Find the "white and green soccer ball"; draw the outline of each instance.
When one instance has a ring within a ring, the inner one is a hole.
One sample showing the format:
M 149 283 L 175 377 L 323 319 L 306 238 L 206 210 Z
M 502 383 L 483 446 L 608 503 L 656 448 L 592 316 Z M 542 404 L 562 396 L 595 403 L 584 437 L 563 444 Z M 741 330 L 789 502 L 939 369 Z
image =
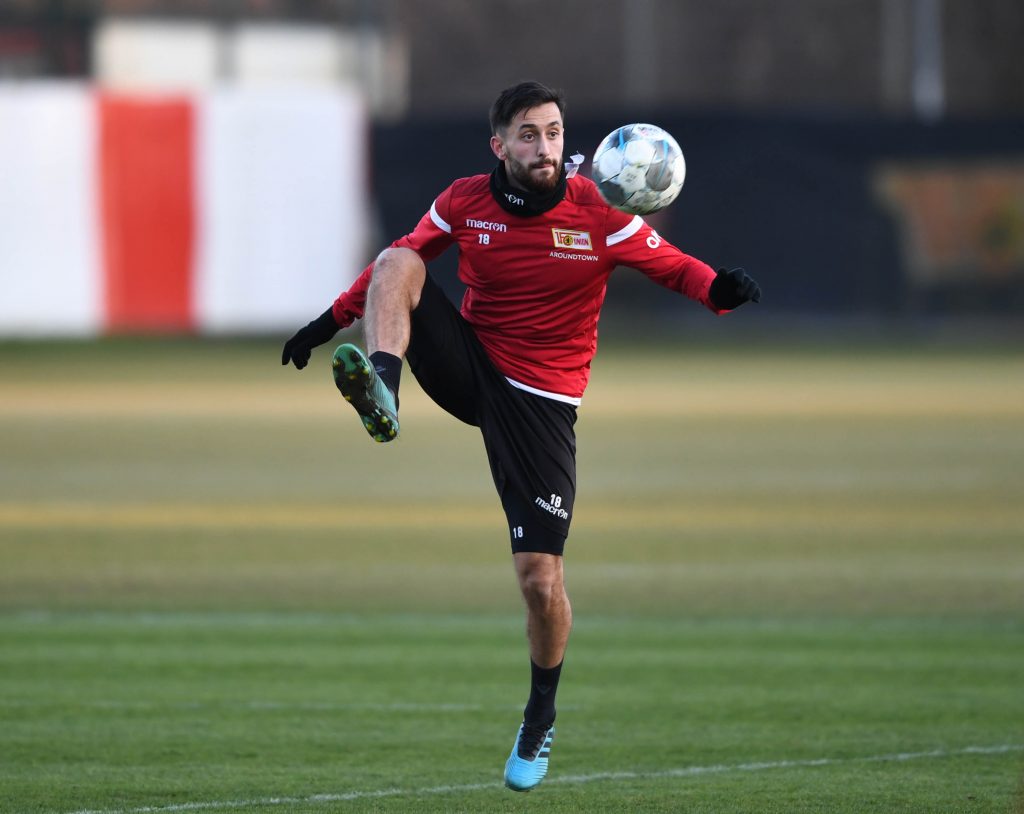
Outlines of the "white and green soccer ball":
M 662 128 L 652 124 L 636 123 L 619 127 L 604 138 L 594 154 L 592 165 L 592 178 L 604 198 L 611 206 L 628 213 L 642 215 L 654 213 L 666 207 L 676 199 L 683 185 L 686 169 L 684 157 L 676 140 Z

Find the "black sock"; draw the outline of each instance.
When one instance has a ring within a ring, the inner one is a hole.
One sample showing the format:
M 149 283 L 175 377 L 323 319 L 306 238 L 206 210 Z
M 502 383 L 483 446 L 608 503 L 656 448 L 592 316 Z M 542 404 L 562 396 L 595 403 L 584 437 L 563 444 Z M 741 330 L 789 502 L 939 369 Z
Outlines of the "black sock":
M 369 361 L 373 364 L 377 374 L 394 395 L 397 401 L 402 364 L 402 358 L 383 351 L 376 351 L 369 356 Z
M 532 676 L 530 697 L 524 712 L 524 722 L 529 724 L 549 726 L 555 721 L 555 698 L 561 670 L 562 662 L 551 668 L 541 668 L 531 660 L 531 672 Z

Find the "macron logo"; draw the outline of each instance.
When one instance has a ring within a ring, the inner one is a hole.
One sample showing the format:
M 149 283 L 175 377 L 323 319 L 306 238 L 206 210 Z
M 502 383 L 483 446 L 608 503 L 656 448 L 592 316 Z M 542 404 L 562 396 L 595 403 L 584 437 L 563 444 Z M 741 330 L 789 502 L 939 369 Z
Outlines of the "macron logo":
M 492 222 L 468 218 L 464 221 L 469 228 L 480 229 L 498 232 L 507 232 L 507 225 L 502 223 Z
M 568 512 L 561 507 L 562 497 L 553 494 L 550 501 L 544 499 L 538 496 L 535 500 L 535 505 L 560 519 L 567 520 L 569 516 Z
M 524 207 L 525 203 L 524 199 L 518 197 L 510 193 L 506 193 L 507 200 L 513 204 Z

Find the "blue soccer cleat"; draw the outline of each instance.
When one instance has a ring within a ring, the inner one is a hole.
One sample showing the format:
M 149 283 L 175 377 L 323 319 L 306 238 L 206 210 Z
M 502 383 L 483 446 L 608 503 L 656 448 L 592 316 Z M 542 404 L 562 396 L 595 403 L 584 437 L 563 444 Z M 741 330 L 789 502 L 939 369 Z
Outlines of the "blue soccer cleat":
M 335 384 L 343 396 L 355 409 L 369 435 L 377 442 L 388 442 L 396 438 L 399 432 L 396 403 L 394 395 L 378 376 L 373 365 L 360 349 L 350 343 L 338 346 L 333 356 L 332 367 Z
M 538 785 L 547 774 L 550 751 L 555 730 L 553 726 L 535 726 L 524 723 L 520 726 L 513 748 L 505 766 L 504 777 L 506 786 L 515 791 L 524 792 L 529 791 Z

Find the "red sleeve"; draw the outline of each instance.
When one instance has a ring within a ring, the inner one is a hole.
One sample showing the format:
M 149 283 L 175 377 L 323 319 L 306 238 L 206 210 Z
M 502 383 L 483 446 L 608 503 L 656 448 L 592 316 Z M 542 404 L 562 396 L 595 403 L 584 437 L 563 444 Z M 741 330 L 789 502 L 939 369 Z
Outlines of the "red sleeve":
M 684 253 L 657 233 L 639 216 L 631 216 L 610 208 L 607 223 L 607 245 L 616 263 L 637 269 L 655 282 L 703 304 L 717 314 L 725 312 L 712 304 L 708 294 L 711 283 L 716 275 L 712 268 L 698 259 Z
M 413 231 L 393 242 L 391 248 L 400 247 L 413 249 L 426 263 L 439 256 L 454 240 L 451 234 L 451 186 L 437 197 L 429 210 L 421 219 Z M 334 301 L 332 309 L 335 320 L 343 329 L 364 315 L 367 290 L 373 273 L 374 261 L 367 266 L 348 290 L 344 292 Z

